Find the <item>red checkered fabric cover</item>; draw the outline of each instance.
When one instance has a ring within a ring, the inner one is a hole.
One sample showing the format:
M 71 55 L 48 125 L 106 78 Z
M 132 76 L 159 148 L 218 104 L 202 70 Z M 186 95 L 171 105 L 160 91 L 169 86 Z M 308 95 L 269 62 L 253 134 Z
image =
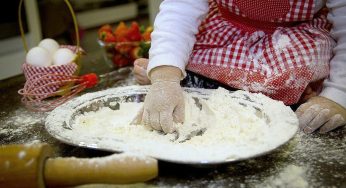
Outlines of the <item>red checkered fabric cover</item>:
M 61 75 L 72 76 L 76 71 L 78 67 L 76 63 L 71 63 L 64 65 L 44 67 L 33 66 L 29 64 L 25 63 L 22 65 L 22 69 L 26 79 L 26 81 L 23 89 L 30 87 L 31 88 L 37 88 L 37 90 L 33 93 L 36 94 L 38 98 L 39 97 L 45 98 L 44 97 L 48 96 L 56 91 L 62 86 L 59 82 L 60 81 L 57 76 L 51 77 L 46 75 L 53 74 L 57 74 Z M 65 45 L 59 47 L 64 48 L 68 48 L 75 52 L 76 52 L 76 47 L 74 46 L 69 46 Z M 47 76 L 43 80 L 42 76 Z
M 329 73 L 329 61 L 332 55 L 332 49 L 336 44 L 329 34 L 330 25 L 327 21 L 325 14 L 313 15 L 314 0 L 296 0 L 268 1 L 262 0 L 258 1 L 246 0 L 215 0 L 210 2 L 210 10 L 206 18 L 202 23 L 196 38 L 196 42 L 186 69 L 200 74 L 235 88 L 248 90 L 254 92 L 260 92 L 274 99 L 281 100 L 287 105 L 296 103 L 307 86 L 311 82 L 327 77 Z

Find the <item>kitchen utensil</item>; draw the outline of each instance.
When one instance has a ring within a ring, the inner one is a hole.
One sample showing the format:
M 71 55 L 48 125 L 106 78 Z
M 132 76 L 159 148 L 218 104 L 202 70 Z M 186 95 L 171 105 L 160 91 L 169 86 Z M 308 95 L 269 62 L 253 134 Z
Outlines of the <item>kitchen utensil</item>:
M 97 183 L 108 184 L 123 184 L 141 182 L 155 178 L 158 174 L 158 165 L 156 160 L 149 157 L 119 154 L 115 154 L 106 157 L 92 158 L 76 158 L 72 157 L 66 158 L 52 158 L 53 154 L 52 149 L 48 144 L 33 144 L 31 145 L 4 145 L 0 146 L 0 187 L 9 188 L 15 187 L 22 188 L 59 187 L 72 186 Z
M 45 127 L 49 134 L 62 142 L 76 146 L 109 151 L 124 152 L 122 151 L 140 152 L 146 155 L 165 161 L 176 163 L 193 165 L 198 166 L 204 166 L 221 164 L 248 159 L 263 155 L 276 149 L 290 140 L 295 134 L 299 125 L 284 124 L 280 124 L 286 131 L 286 135 L 280 136 L 280 141 L 273 143 L 273 139 L 266 139 L 262 144 L 268 144 L 272 147 L 263 150 L 256 146 L 252 146 L 240 148 L 232 150 L 223 149 L 216 143 L 212 146 L 221 150 L 229 152 L 225 157 L 214 159 L 206 160 L 202 153 L 194 158 L 187 158 L 183 156 L 194 155 L 193 151 L 185 150 L 178 153 L 185 153 L 179 156 L 166 154 L 158 149 L 154 151 L 151 149 L 146 150 L 139 146 L 143 143 L 154 144 L 156 141 L 149 138 L 148 139 L 131 143 L 125 138 L 117 138 L 117 132 L 108 136 L 101 134 L 84 134 L 83 128 L 74 126 L 75 119 L 80 115 L 86 114 L 90 112 L 96 112 L 104 107 L 116 110 L 123 108 L 122 105 L 116 105 L 119 103 L 136 103 L 143 102 L 146 94 L 149 90 L 149 86 L 129 86 L 123 87 L 113 88 L 93 93 L 89 93 L 77 98 L 71 100 L 53 110 L 46 119 Z M 195 136 L 203 133 L 203 129 L 199 131 L 199 128 L 204 128 L 196 123 L 196 131 L 192 133 L 188 136 L 180 135 L 179 139 L 175 139 L 173 134 L 168 140 L 167 147 L 162 147 L 162 149 L 167 151 L 175 149 L 180 150 L 187 142 L 186 138 L 194 139 Z M 207 99 L 214 90 L 193 88 L 182 88 L 190 95 L 199 99 Z M 277 130 L 273 130 L 269 132 L 268 138 L 275 138 Z M 246 105 L 254 106 L 259 105 L 254 101 L 248 100 Z M 234 155 L 234 151 L 242 151 L 245 150 L 251 152 L 241 153 Z M 212 109 L 206 109 L 212 113 L 214 113 Z M 129 115 L 135 116 L 136 111 Z M 179 145 L 179 140 L 185 141 Z M 84 135 L 82 136 L 74 136 L 76 135 Z M 202 150 L 204 148 L 196 148 Z M 200 100 L 201 104 L 204 101 Z M 267 117 L 263 116 L 264 120 Z
M 88 88 L 94 87 L 95 85 L 104 84 L 108 85 L 113 82 L 126 78 L 131 71 L 129 67 L 125 68 L 119 69 L 108 73 L 97 76 L 96 74 L 92 73 L 80 76 L 73 75 L 61 73 L 40 74 L 36 74 L 36 78 L 31 80 L 31 82 L 26 82 L 23 89 L 19 89 L 18 93 L 22 95 L 22 102 L 30 109 L 38 111 L 49 111 L 53 109 L 67 101 L 79 93 Z M 58 90 L 46 89 L 51 87 L 56 88 L 61 88 Z M 41 82 L 46 80 L 49 81 L 45 84 L 38 84 Z

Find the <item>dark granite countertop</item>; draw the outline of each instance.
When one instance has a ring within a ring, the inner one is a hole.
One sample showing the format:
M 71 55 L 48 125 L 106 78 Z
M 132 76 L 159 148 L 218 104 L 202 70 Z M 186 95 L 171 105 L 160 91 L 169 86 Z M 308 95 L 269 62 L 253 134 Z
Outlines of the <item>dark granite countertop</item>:
M 346 187 L 346 128 L 341 128 L 331 133 L 323 135 L 318 134 L 306 135 L 302 133 L 298 133 L 290 142 L 273 152 L 264 156 L 249 160 L 204 168 L 192 166 L 175 164 L 159 161 L 159 177 L 149 182 L 131 185 L 126 185 L 120 186 L 116 185 L 88 185 L 79 187 L 196 187 L 304 187 Z M 0 144 L 18 144 L 40 142 L 47 143 L 52 146 L 57 156 L 91 157 L 108 155 L 111 153 L 72 146 L 59 142 L 48 134 L 44 127 L 44 123 L 47 113 L 33 112 L 26 109 L 21 103 L 21 96 L 16 93 L 23 85 L 25 80 L 23 76 L 18 76 L 0 82 Z M 87 59 L 85 65 L 88 69 L 81 72 L 95 72 L 99 74 L 109 71 L 109 67 L 96 64 L 102 59 Z M 131 73 L 126 80 L 113 84 L 112 87 L 134 83 Z M 105 88 L 96 88 L 85 92 L 90 92 Z

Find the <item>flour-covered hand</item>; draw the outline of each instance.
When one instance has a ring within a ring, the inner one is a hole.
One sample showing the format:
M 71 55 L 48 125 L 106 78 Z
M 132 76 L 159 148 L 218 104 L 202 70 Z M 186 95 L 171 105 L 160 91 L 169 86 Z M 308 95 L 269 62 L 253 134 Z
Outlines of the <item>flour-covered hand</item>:
M 141 85 L 149 85 L 150 83 L 150 81 L 147 75 L 147 68 L 149 61 L 148 59 L 144 58 L 139 58 L 141 59 L 136 59 L 134 62 L 134 66 L 133 73 L 136 81 Z
M 144 125 L 150 128 L 167 133 L 171 133 L 175 131 L 175 128 L 173 122 L 180 123 L 184 122 L 184 116 L 185 110 L 183 93 L 182 89 L 180 85 L 181 71 L 179 68 L 168 66 L 161 66 L 152 70 L 151 75 L 151 80 L 152 84 L 148 93 L 146 96 L 143 109 L 137 117 L 135 121 L 139 122 Z
M 316 96 L 318 97 L 312 97 L 308 102 L 303 104 L 297 109 L 296 113 L 298 117 L 300 129 L 306 133 L 311 133 L 317 130 L 321 133 L 325 133 L 330 131 L 338 127 L 342 126 L 346 124 L 346 109 L 333 101 L 328 99 L 324 97 Z

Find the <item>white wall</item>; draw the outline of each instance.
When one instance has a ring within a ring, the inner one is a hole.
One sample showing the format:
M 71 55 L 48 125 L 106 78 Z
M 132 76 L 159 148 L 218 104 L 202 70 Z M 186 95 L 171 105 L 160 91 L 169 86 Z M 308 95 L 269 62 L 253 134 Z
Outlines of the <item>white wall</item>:
M 0 54 L 0 79 L 4 79 L 12 76 L 17 75 L 22 73 L 21 66 L 23 63 L 25 56 L 25 51 L 23 45 L 22 40 L 20 36 L 11 38 L 8 39 L 0 40 L 0 47 L 2 50 L 4 52 Z M 25 36 L 29 48 L 30 48 L 38 44 L 42 37 L 41 28 L 38 10 L 37 1 L 35 0 L 24 0 L 24 6 L 27 14 L 27 23 L 29 32 Z M 6 53 L 6 49 L 8 50 Z
M 162 0 L 148 0 L 148 5 L 149 11 L 150 21 L 153 26 L 154 21 L 156 16 L 159 11 L 159 5 L 161 4 Z

